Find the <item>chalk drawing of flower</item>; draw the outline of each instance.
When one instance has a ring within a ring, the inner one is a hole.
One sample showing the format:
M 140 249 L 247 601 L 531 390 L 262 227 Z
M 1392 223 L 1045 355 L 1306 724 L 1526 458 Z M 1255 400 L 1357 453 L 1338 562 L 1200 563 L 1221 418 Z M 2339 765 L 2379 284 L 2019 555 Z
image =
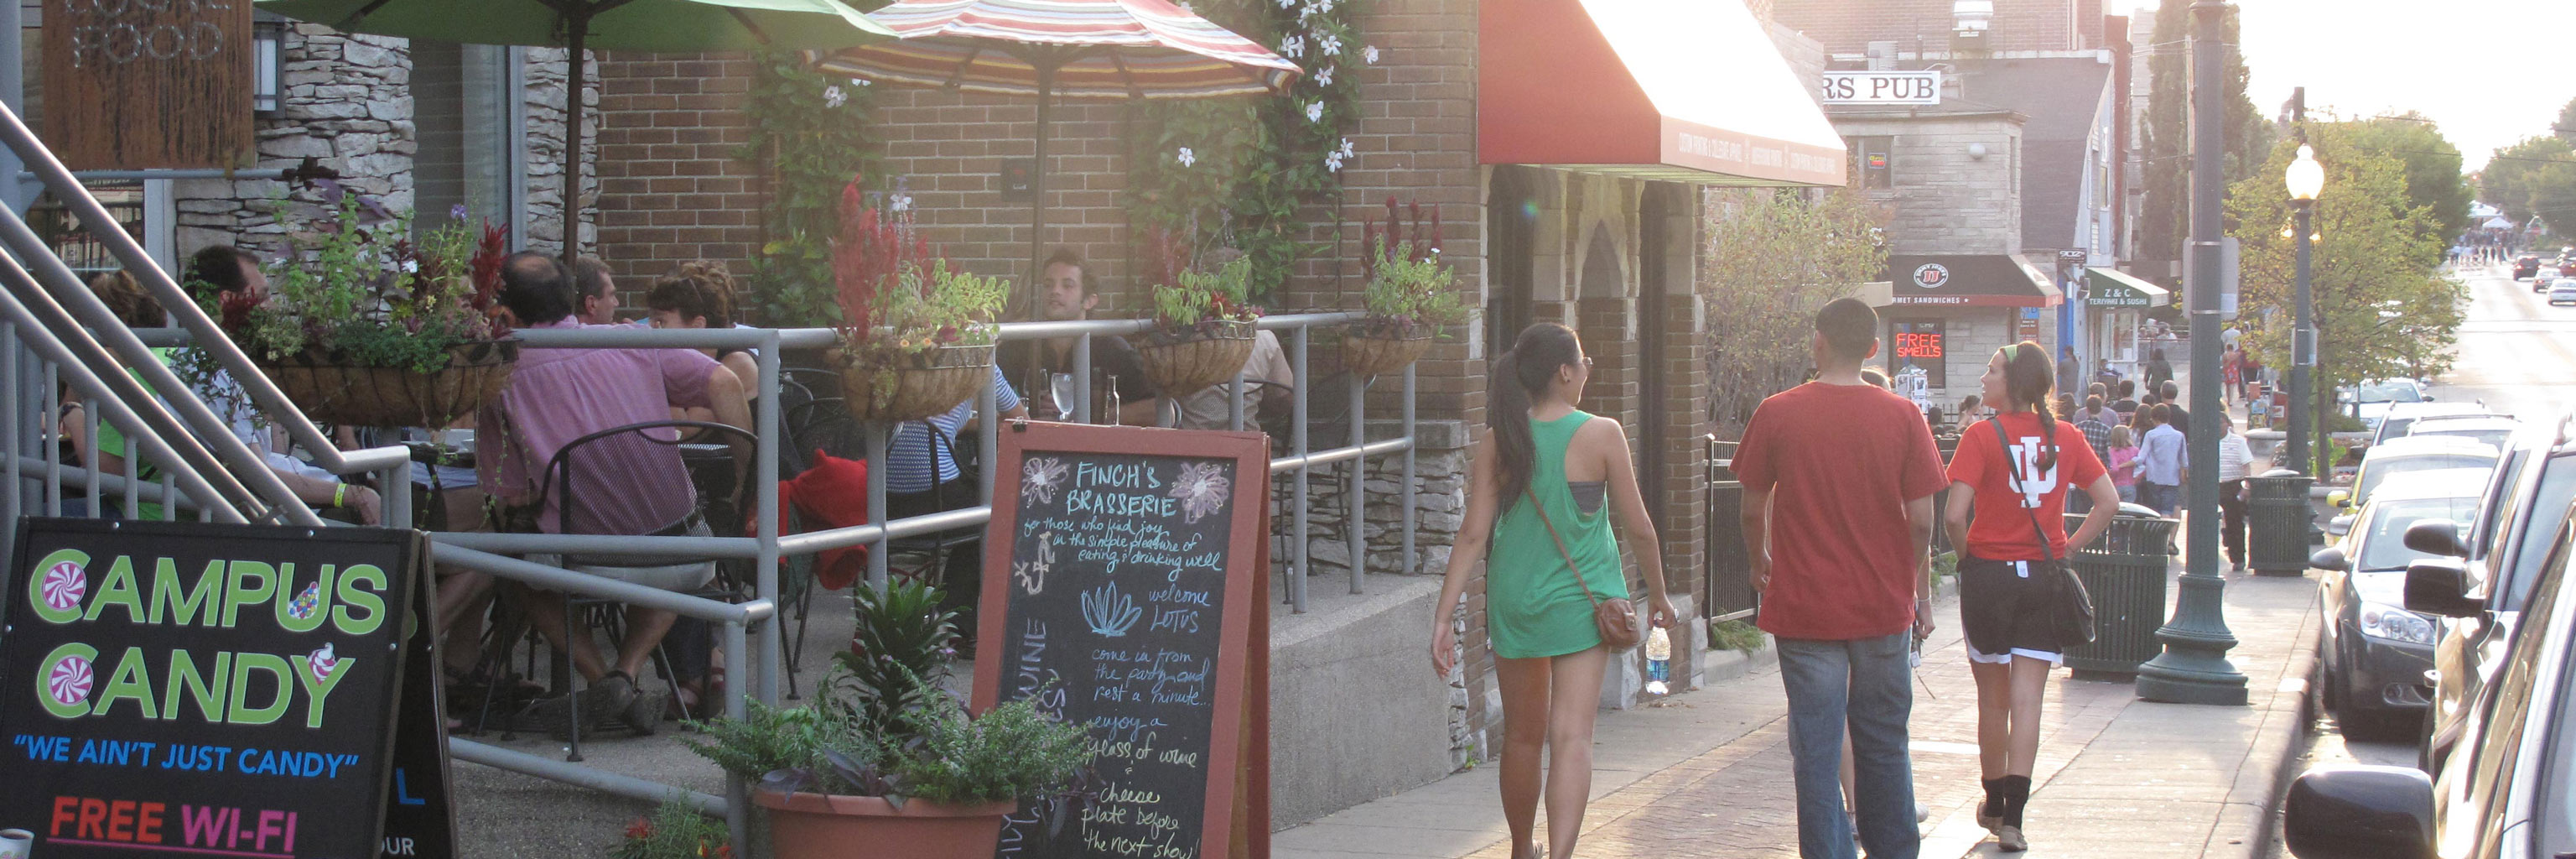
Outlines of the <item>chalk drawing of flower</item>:
M 1061 459 L 1049 457 L 1028 460 L 1024 466 L 1022 494 L 1034 497 L 1041 504 L 1051 504 L 1057 489 L 1061 487 L 1070 472 L 1069 467 Z
M 1141 616 L 1142 609 L 1134 604 L 1132 596 L 1120 593 L 1113 582 L 1095 590 L 1085 592 L 1080 596 L 1081 614 L 1092 631 L 1105 637 L 1123 637 Z
M 1180 500 L 1186 522 L 1195 524 L 1208 515 L 1221 511 L 1230 499 L 1231 490 L 1230 479 L 1224 475 L 1222 465 L 1216 462 L 1184 463 L 1175 479 L 1175 485 L 1167 496 Z

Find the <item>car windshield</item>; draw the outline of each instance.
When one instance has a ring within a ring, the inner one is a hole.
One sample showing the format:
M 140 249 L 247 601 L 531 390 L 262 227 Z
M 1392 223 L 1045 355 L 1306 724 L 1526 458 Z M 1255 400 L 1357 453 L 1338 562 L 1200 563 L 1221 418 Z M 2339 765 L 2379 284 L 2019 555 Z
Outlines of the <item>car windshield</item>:
M 2361 385 L 2356 399 L 2361 403 L 2409 403 L 2422 401 L 2422 396 L 2416 385 L 2408 382 L 2396 381 L 2384 381 Z
M 2452 430 L 2436 427 L 2428 429 L 2417 429 L 2409 433 L 2409 437 L 2433 436 L 2438 437 L 2462 437 L 2503 448 L 2512 436 L 2513 429 L 2509 427 L 2496 427 Z
M 2545 463 L 2535 496 L 2525 508 L 2529 511 L 2508 574 L 2510 578 L 2501 584 L 2503 598 L 2500 609 L 2518 612 L 2530 595 L 2548 554 L 2549 541 L 2560 527 L 2571 504 L 2576 502 L 2576 461 L 2553 461 Z
M 2359 556 L 2354 568 L 2359 571 L 2379 571 L 2404 570 L 2412 561 L 2432 556 L 2405 547 L 2403 537 L 2405 531 L 2416 522 L 2427 519 L 2446 519 L 2455 522 L 2468 522 L 2475 514 L 2479 499 L 2472 497 L 2444 499 L 2411 499 L 2376 505 L 2368 529 L 2360 533 Z
M 2457 455 L 2434 455 L 2403 457 L 2385 461 L 2367 463 L 2359 479 L 2356 497 L 2367 499 L 2374 488 L 2392 475 L 2417 471 L 2458 468 L 2492 468 L 2495 460 L 2484 456 L 2461 454 Z

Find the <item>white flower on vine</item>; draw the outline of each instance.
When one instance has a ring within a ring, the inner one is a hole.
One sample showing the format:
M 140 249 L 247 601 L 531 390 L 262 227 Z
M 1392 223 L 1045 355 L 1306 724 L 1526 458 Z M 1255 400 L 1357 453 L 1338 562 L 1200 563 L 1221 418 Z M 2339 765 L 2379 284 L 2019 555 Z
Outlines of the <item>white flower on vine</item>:
M 1285 9 L 1292 7 L 1295 3 L 1295 0 L 1277 0 L 1279 7 Z
M 1196 159 L 1193 150 L 1189 147 L 1180 147 L 1177 152 L 1176 160 L 1184 167 L 1189 167 L 1194 165 Z
M 1324 104 L 1320 101 L 1310 102 L 1305 111 L 1311 122 L 1319 122 L 1322 120 L 1325 108 Z
M 1316 38 L 1319 51 L 1324 55 L 1337 55 L 1341 53 L 1342 45 L 1337 36 L 1329 33 L 1318 34 Z
M 420 265 L 417 260 L 407 259 L 400 264 L 400 270 L 406 274 L 417 274 L 420 269 Z
M 889 203 L 889 211 L 897 213 L 908 211 L 912 208 L 913 199 L 907 194 L 896 194 L 891 197 Z
M 1345 156 L 1340 152 L 1336 151 L 1327 153 L 1325 160 L 1327 171 L 1337 173 L 1343 165 Z
M 1305 50 L 1305 43 L 1302 36 L 1291 36 L 1281 43 L 1280 52 L 1285 57 L 1303 57 Z
M 1353 143 L 1347 138 L 1342 138 L 1337 153 L 1344 158 L 1349 158 L 1354 156 L 1355 152 Z
M 1334 66 L 1326 66 L 1317 72 L 1316 80 L 1319 85 L 1326 86 L 1331 85 L 1334 72 Z
M 847 95 L 838 85 L 826 87 L 824 94 L 824 100 L 827 107 L 836 109 L 842 107 L 847 101 Z
M 1379 60 L 1379 50 L 1373 45 L 1369 45 L 1364 48 L 1363 53 L 1363 57 L 1366 63 L 1373 65 Z

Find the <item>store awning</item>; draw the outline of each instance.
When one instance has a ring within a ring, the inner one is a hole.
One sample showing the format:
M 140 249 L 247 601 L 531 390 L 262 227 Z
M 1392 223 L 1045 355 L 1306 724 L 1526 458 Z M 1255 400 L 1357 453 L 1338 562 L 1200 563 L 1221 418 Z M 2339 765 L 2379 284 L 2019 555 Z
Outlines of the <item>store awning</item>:
M 2164 306 L 2171 303 L 2172 297 L 2170 291 L 2126 273 L 2111 269 L 2089 268 L 2087 272 L 2087 293 L 2085 303 L 2092 307 L 2115 308 L 2148 308 Z
M 1889 306 L 2025 307 L 2053 307 L 2063 303 L 2063 297 L 2046 271 L 2018 253 L 1985 255 L 1890 255 L 1884 279 L 1890 283 Z
M 1658 180 L 1753 186 L 1844 185 L 1847 158 L 1840 137 L 1744 3 L 1706 0 L 1487 0 L 1480 4 L 1480 34 L 1477 46 L 1479 163 L 1535 165 Z

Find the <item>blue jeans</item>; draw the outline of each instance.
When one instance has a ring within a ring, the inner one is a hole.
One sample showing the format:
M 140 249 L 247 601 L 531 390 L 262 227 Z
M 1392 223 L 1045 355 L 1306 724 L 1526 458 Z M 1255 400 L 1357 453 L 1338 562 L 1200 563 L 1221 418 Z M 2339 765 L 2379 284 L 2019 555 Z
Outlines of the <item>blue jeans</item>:
M 2154 509 L 2161 515 L 2168 518 L 2172 518 L 2179 507 L 2181 487 L 2177 485 L 2165 485 L 2143 480 L 2138 484 L 2139 494 L 2139 503 Z
M 1854 859 L 1851 821 L 1845 816 L 1839 783 L 1840 755 L 1845 725 L 1852 733 L 1856 774 L 1854 805 L 1860 822 L 1860 843 L 1873 859 L 1916 859 L 1920 844 L 1908 748 L 1912 682 L 1907 631 L 1884 637 L 1846 640 L 1777 639 L 1781 673 L 1787 693 L 1801 856 L 1807 859 Z

